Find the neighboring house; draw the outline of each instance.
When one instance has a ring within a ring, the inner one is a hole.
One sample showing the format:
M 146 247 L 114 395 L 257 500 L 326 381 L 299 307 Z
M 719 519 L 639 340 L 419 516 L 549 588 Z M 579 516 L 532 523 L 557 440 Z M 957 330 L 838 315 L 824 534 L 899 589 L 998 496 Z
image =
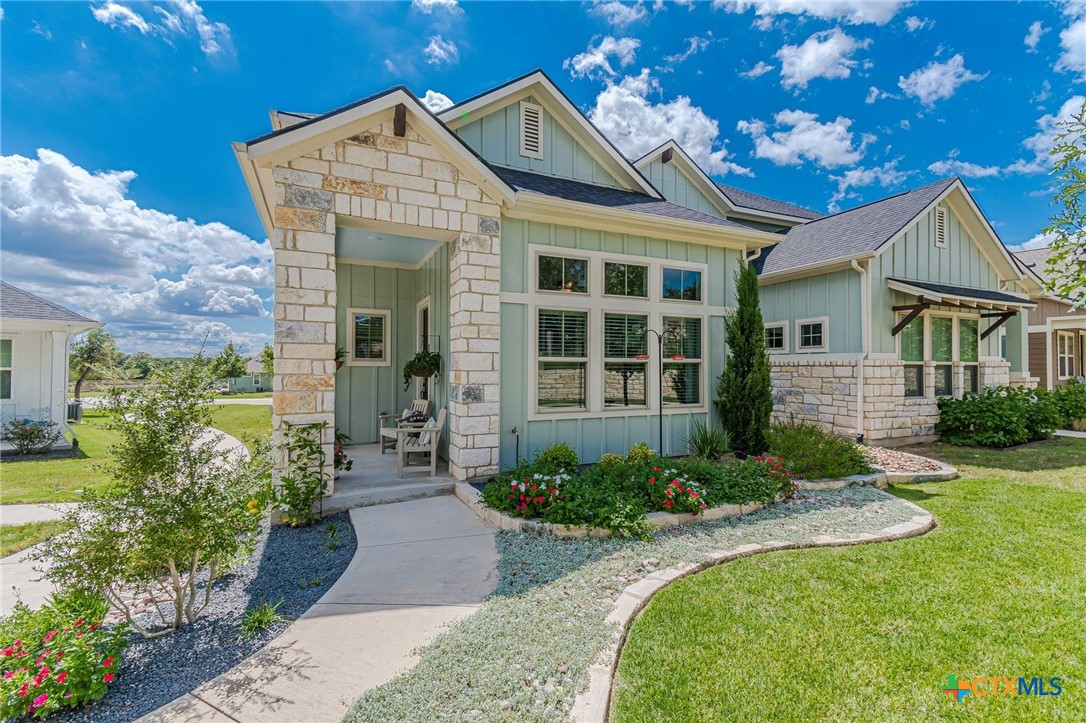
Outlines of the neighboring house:
M 1068 300 L 1043 290 L 1034 297 L 1038 305 L 1029 312 L 1029 372 L 1038 379 L 1040 387 L 1051 390 L 1055 387 L 1065 385 L 1069 379 L 1086 375 L 1086 309 L 1081 308 L 1076 310 Z M 1048 247 L 1015 253 L 1017 259 L 1039 278 L 1042 284 L 1047 283 L 1046 264 L 1049 253 Z
M 234 393 L 243 393 L 266 392 L 272 389 L 271 376 L 264 372 L 262 360 L 258 357 L 254 357 L 246 363 L 246 375 L 227 380 L 229 392 Z
M 103 326 L 102 324 L 5 282 L 0 282 L 0 421 L 6 422 L 16 418 L 55 421 L 62 425 L 66 424 L 68 377 L 68 348 L 73 335 Z

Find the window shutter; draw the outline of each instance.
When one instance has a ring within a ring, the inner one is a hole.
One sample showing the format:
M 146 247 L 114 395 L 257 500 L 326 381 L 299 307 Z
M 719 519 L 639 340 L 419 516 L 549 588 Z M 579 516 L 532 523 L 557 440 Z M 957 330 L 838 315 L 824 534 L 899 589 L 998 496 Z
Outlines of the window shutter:
M 946 247 L 946 209 L 938 206 L 936 213 L 935 245 L 938 247 Z
M 540 357 L 582 358 L 587 356 L 587 314 L 583 312 L 540 310 L 538 318 L 538 353 Z
M 520 102 L 520 155 L 538 160 L 543 158 L 542 141 L 542 106 L 526 102 Z

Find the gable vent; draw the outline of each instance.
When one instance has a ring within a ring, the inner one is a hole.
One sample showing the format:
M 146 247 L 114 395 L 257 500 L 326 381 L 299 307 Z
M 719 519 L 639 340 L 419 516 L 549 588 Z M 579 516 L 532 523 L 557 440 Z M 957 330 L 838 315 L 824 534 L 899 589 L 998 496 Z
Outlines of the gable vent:
M 543 107 L 527 102 L 520 102 L 520 155 L 538 160 L 543 158 L 542 139 L 542 121 Z
M 947 240 L 946 236 L 947 232 L 946 209 L 941 207 L 937 207 L 935 217 L 935 247 L 945 248 L 947 244 Z

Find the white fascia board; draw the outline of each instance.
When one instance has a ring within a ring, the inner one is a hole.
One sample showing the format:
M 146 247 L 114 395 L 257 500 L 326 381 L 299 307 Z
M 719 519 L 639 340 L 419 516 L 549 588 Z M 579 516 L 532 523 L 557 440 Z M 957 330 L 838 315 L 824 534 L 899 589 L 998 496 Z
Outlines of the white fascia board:
M 852 259 L 858 261 L 873 258 L 876 254 L 872 252 L 865 252 L 863 254 L 807 264 L 772 273 L 759 275 L 759 285 L 766 285 L 793 280 L 813 275 L 817 275 L 850 268 Z M 774 234 L 780 241 L 780 235 Z
M 944 292 L 936 292 L 898 280 L 887 279 L 888 288 L 926 299 L 937 305 L 941 302 L 946 301 L 978 308 L 997 310 L 1024 309 L 1034 308 L 1036 304 L 1027 298 L 1022 298 L 1021 302 L 1011 302 L 999 300 L 978 299 L 962 294 L 962 295 Z M 1012 292 L 1001 292 L 1009 295 L 1018 296 Z
M 1 317 L 0 322 L 0 331 L 7 332 L 67 332 L 71 334 L 76 334 L 105 326 L 103 322 L 93 321 L 73 321 L 30 319 L 11 317 Z
M 244 143 L 233 142 L 234 153 L 263 226 L 270 242 L 273 240 L 273 222 L 270 207 L 270 202 L 261 183 L 258 172 L 259 170 L 255 163 L 249 160 Z

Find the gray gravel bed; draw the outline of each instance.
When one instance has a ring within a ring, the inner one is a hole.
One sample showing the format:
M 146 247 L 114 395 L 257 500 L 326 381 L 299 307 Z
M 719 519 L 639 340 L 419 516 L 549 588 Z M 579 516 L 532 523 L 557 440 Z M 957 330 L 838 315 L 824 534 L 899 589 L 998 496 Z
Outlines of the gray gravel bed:
M 283 632 L 290 623 L 279 623 L 250 640 L 239 636 L 238 623 L 245 610 L 266 601 L 273 604 L 282 600 L 277 612 L 293 621 L 311 607 L 343 573 L 355 552 L 357 542 L 347 512 L 331 516 L 308 528 L 270 527 L 266 520 L 250 561 L 216 582 L 211 602 L 194 624 L 164 637 L 147 641 L 134 632 L 130 639 L 132 644 L 123 654 L 116 682 L 101 701 L 78 710 L 59 714 L 49 720 L 69 722 L 119 723 L 135 720 L 229 670 Z M 327 523 L 332 523 L 339 529 L 337 549 L 329 549 Z M 151 624 L 161 621 L 154 611 L 140 619 Z M 165 606 L 167 617 L 173 606 Z
M 823 535 L 847 536 L 876 531 L 911 519 L 916 509 L 894 497 L 871 487 L 852 487 L 833 491 L 800 493 L 795 500 L 770 506 L 754 514 L 690 526 L 665 528 L 650 541 L 590 538 L 570 540 L 528 533 L 501 532 L 497 535 L 500 581 L 494 593 L 474 615 L 460 621 L 419 652 L 422 660 L 415 668 L 360 697 L 344 720 L 351 722 L 372 721 L 566 721 L 576 696 L 588 687 L 588 667 L 619 634 L 619 626 L 605 621 L 622 589 L 655 571 L 680 564 L 708 562 L 710 553 L 747 543 L 780 540 L 806 542 Z

